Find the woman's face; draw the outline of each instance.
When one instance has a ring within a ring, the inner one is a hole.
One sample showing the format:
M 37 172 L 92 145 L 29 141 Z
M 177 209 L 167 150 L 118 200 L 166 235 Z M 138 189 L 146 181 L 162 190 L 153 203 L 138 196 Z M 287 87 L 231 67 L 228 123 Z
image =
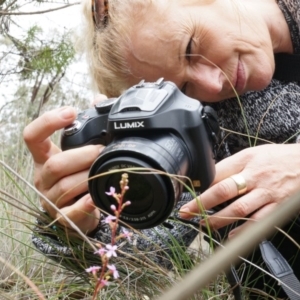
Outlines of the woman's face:
M 258 15 L 251 6 L 251 1 L 214 0 L 205 4 L 193 3 L 182 3 L 185 1 L 172 1 L 172 5 L 159 4 L 159 8 L 151 7 L 145 19 L 139 20 L 131 39 L 131 43 L 127 52 L 127 58 L 132 76 L 128 79 L 130 84 L 135 84 L 142 79 L 149 81 L 154 81 L 161 77 L 174 82 L 184 92 L 189 96 L 202 101 L 215 102 L 235 96 L 234 89 L 240 94 L 253 90 L 261 90 L 269 84 L 274 71 L 273 47 L 269 31 L 265 22 Z M 246 4 L 237 5 L 241 2 Z

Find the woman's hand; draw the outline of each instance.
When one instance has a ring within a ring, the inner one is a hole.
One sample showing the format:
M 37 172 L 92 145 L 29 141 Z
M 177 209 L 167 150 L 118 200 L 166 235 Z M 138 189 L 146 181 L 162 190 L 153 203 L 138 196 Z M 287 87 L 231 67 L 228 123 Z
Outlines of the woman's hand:
M 76 111 L 70 107 L 65 107 L 47 112 L 28 125 L 24 130 L 23 137 L 33 157 L 35 165 L 35 170 L 34 179 L 37 189 L 43 194 L 76 224 L 83 232 L 88 233 L 94 230 L 99 223 L 100 213 L 93 203 L 89 193 L 77 200 L 73 199 L 78 195 L 87 192 L 87 181 L 89 168 L 104 147 L 99 145 L 91 145 L 62 152 L 56 145 L 51 142 L 50 137 L 55 131 L 62 129 L 66 126 L 71 124 L 76 119 Z M 41 205 L 50 215 L 54 219 L 58 219 L 58 221 L 68 227 L 70 227 L 67 221 L 52 207 L 45 200 L 41 199 Z
M 216 165 L 216 177 L 211 187 L 200 196 L 198 201 L 195 199 L 182 207 L 180 215 L 183 218 L 190 218 L 192 213 L 199 213 L 199 201 L 200 199 L 200 206 L 207 210 L 212 208 L 228 200 L 235 198 L 238 194 L 237 183 L 229 176 L 240 174 L 244 179 L 248 190 L 236 200 L 207 219 L 212 228 L 217 229 L 227 225 L 247 216 L 254 220 L 258 220 L 266 216 L 282 202 L 286 200 L 300 189 L 300 144 L 277 145 L 265 145 L 246 149 L 230 157 L 223 160 Z M 250 222 L 246 222 L 241 226 L 231 232 L 230 236 L 234 235 L 241 227 L 245 226 Z

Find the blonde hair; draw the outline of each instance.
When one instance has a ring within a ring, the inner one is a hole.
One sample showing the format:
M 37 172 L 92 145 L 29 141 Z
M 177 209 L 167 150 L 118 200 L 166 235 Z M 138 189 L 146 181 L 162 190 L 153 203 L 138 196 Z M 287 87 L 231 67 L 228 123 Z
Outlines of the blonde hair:
M 129 77 L 133 77 L 126 59 L 131 50 L 131 34 L 143 24 L 147 22 L 151 24 L 151 8 L 155 8 L 155 13 L 161 14 L 163 18 L 168 12 L 168 8 L 176 3 L 183 3 L 184 5 L 197 4 L 201 5 L 210 4 L 216 0 L 118 0 L 108 0 L 109 9 L 108 10 L 108 24 L 99 28 L 95 28 L 92 13 L 92 0 L 82 0 L 82 4 L 84 20 L 81 32 L 81 36 L 78 40 L 81 49 L 85 53 L 88 64 L 92 80 L 92 85 L 101 93 L 109 97 L 117 97 L 131 85 Z
M 128 78 L 130 75 L 130 70 L 126 60 L 126 50 L 130 48 L 130 36 L 137 24 L 137 20 L 142 20 L 153 0 L 109 0 L 108 23 L 106 27 L 95 28 L 92 15 L 91 6 L 91 0 L 82 0 L 83 14 L 85 18 L 81 32 L 81 36 L 77 42 L 80 44 L 80 49 L 84 51 L 92 78 L 93 86 L 97 88 L 99 92 L 103 93 L 109 97 L 118 97 L 123 91 L 129 87 Z

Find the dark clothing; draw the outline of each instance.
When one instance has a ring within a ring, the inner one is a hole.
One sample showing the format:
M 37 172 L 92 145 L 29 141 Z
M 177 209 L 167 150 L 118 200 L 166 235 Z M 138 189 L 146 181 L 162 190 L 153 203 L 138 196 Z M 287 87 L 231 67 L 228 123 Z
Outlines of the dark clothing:
M 268 141 L 274 143 L 300 143 L 300 82 L 290 82 L 273 79 L 268 87 L 261 91 L 257 92 L 249 92 L 239 97 L 240 101 L 235 98 L 229 99 L 212 105 L 218 115 L 220 126 L 229 131 L 222 131 L 222 138 L 223 144 L 219 154 L 219 159 L 229 156 L 243 149 L 253 146 L 264 144 Z M 291 37 L 295 54 L 300 54 L 300 0 L 279 0 L 278 4 L 282 11 L 287 21 L 291 33 Z M 265 291 L 269 294 L 274 296 L 281 290 L 280 294 L 281 298 L 286 296 L 279 286 L 277 282 L 254 267 L 247 267 L 243 280 L 247 279 L 246 284 Z M 300 281 L 300 259 L 299 250 L 297 246 L 281 233 L 279 232 L 272 238 L 272 242 L 281 253 L 291 264 L 297 277 Z M 284 229 L 294 240 L 300 244 L 300 223 L 299 218 L 292 224 L 288 224 Z M 263 270 L 267 268 L 261 261 L 261 255 L 258 249 L 248 258 L 258 264 L 262 263 Z M 249 135 L 254 138 L 249 139 L 247 136 L 243 136 L 238 133 Z M 258 299 L 257 293 L 253 297 L 253 299 Z M 246 123 L 242 114 L 243 108 Z M 252 275 L 249 281 L 248 273 Z
M 249 147 L 266 143 L 266 141 L 279 144 L 288 142 L 293 143 L 300 141 L 300 82 L 289 82 L 273 79 L 268 87 L 261 91 L 248 92 L 238 98 L 240 101 L 236 98 L 229 99 L 221 102 L 215 103 L 211 105 L 217 112 L 219 119 L 220 126 L 231 131 L 257 137 L 257 140 L 253 137 L 250 143 L 248 137 L 232 133 L 227 136 L 228 132 L 223 132 L 224 142 L 223 151 L 218 154 L 220 159 L 233 154 L 241 150 Z M 278 3 L 286 18 L 290 29 L 295 54 L 300 54 L 300 4 L 299 0 L 280 0 Z M 243 117 L 241 107 L 244 111 L 246 123 Z

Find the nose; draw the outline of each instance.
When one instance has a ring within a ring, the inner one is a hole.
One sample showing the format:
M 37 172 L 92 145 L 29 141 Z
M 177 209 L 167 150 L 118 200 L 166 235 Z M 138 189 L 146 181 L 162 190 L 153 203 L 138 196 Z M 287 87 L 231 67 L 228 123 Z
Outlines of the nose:
M 200 96 L 204 100 L 206 98 L 210 99 L 215 97 L 221 92 L 223 88 L 224 76 L 221 69 L 214 65 L 207 63 L 209 62 L 203 63 L 198 62 L 191 66 L 190 67 L 188 73 L 188 81 L 190 85 L 189 92 L 195 96 Z

